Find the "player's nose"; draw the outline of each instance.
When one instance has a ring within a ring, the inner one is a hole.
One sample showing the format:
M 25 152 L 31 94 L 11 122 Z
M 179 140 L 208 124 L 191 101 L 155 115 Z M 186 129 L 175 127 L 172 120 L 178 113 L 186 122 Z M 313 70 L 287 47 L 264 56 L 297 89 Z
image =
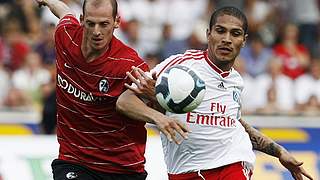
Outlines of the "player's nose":
M 98 36 L 101 34 L 101 31 L 98 25 L 95 25 L 93 32 L 93 35 Z

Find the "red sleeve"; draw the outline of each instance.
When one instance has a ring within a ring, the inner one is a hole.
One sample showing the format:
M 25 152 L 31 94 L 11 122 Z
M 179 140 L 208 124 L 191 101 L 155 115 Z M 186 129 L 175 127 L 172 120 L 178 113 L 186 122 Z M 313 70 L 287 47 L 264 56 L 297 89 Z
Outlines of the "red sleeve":
M 59 21 L 57 26 L 57 30 L 62 27 L 64 26 L 73 27 L 71 26 L 76 26 L 76 27 L 80 26 L 80 23 L 79 22 L 74 15 L 70 14 L 65 15 L 63 18 L 62 17 Z
M 78 20 L 71 14 L 67 14 L 62 18 L 60 19 L 58 24 L 56 28 L 55 35 L 55 41 L 57 45 L 57 42 L 65 42 L 66 39 L 70 39 L 70 37 L 69 37 L 74 31 L 80 27 L 80 24 Z

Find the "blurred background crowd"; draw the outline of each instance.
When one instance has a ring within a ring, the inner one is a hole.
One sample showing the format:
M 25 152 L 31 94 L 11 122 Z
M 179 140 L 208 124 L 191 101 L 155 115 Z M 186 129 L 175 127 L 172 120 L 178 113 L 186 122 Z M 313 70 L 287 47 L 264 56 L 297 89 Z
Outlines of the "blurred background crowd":
M 206 49 L 206 31 L 211 13 L 217 8 L 228 5 L 238 7 L 244 11 L 249 21 L 249 34 L 247 42 L 235 64 L 235 69 L 237 69 L 244 79 L 244 87 L 242 105 L 243 115 L 287 115 L 320 116 L 320 21 L 319 7 L 320 0 L 198 0 L 118 0 L 121 19 L 121 26 L 115 33 L 117 37 L 130 46 L 138 51 L 139 55 L 148 63 L 151 68 L 172 54 L 182 53 L 188 49 Z M 44 128 L 44 133 L 51 133 L 55 124 L 55 55 L 53 34 L 58 21 L 47 8 L 39 8 L 32 0 L 0 0 L 0 111 L 38 111 L 42 113 Z M 82 0 L 62 0 L 74 10 L 78 18 L 82 12 Z

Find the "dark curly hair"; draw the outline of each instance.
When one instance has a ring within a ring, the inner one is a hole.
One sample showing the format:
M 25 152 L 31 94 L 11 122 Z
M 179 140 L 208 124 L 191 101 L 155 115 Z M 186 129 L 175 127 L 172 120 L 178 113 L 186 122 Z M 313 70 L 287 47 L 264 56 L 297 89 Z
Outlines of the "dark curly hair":
M 213 14 L 211 16 L 209 24 L 209 28 L 210 32 L 213 26 L 216 22 L 218 17 L 224 15 L 228 15 L 233 16 L 237 18 L 243 22 L 243 23 L 242 27 L 245 33 L 246 34 L 247 34 L 248 28 L 248 22 L 246 17 L 242 11 L 237 8 L 229 6 L 225 7 L 223 7 L 213 12 Z

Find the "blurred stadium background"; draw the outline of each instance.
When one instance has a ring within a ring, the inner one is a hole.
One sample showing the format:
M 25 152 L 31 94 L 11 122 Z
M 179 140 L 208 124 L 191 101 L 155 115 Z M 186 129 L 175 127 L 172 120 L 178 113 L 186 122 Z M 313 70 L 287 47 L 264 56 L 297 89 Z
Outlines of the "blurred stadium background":
M 206 49 L 205 31 L 212 11 L 216 8 L 228 5 L 236 6 L 245 12 L 249 21 L 249 34 L 248 41 L 237 60 L 235 67 L 244 77 L 245 87 L 243 94 L 243 117 L 251 124 L 284 146 L 300 160 L 304 161 L 304 167 L 318 180 L 320 176 L 320 67 L 319 0 L 165 0 L 118 0 L 120 14 L 122 22 L 121 26 L 116 32 L 116 36 L 138 51 L 141 57 L 152 67 L 170 55 L 184 52 L 187 49 Z M 52 179 L 50 166 L 51 160 L 57 155 L 58 147 L 55 136 L 55 57 L 53 39 L 54 27 L 58 20 L 45 8 L 39 9 L 32 0 L 0 0 L 0 180 L 47 180 Z M 166 180 L 165 166 L 158 131 L 152 126 L 148 126 L 147 162 L 146 164 L 149 175 L 148 180 Z M 292 179 L 287 171 L 280 166 L 276 159 L 257 153 L 253 180 L 287 180 Z M 79 15 L 82 11 L 81 0 L 63 0 Z

